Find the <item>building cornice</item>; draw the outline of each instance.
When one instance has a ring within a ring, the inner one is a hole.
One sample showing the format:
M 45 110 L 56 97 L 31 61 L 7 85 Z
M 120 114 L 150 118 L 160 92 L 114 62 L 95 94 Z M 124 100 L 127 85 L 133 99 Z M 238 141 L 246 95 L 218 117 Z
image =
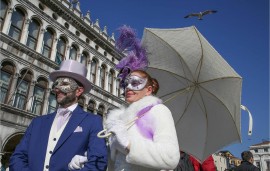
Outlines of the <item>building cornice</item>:
M 63 5 L 61 1 L 55 0 L 40 0 L 41 2 L 45 4 L 57 13 L 57 14 L 70 23 L 77 29 L 90 38 L 96 43 L 100 45 L 109 53 L 113 55 L 117 60 L 121 60 L 121 59 L 123 56 L 123 54 L 122 54 L 116 50 L 114 45 L 112 43 L 108 43 L 111 41 L 103 37 L 102 33 L 97 32 L 93 27 L 85 22 L 82 17 L 77 17 L 79 16 L 75 15 L 73 11 L 68 8 L 64 5 Z M 20 0 L 18 1 L 22 1 L 24 0 Z
M 36 117 L 38 116 L 31 113 L 32 112 L 28 112 L 25 110 L 20 109 L 13 107 L 13 106 L 1 103 L 0 104 L 1 111 L 4 111 L 15 114 L 20 115 L 27 118 L 32 119 Z
M 54 70 L 59 68 L 58 64 L 54 62 L 48 58 L 45 57 L 41 54 L 31 49 L 27 46 L 23 44 L 16 40 L 15 40 L 9 36 L 1 32 L 0 33 L 1 41 L 2 41 L 10 46 L 11 46 L 26 54 L 34 59 L 35 59 L 39 62 L 41 62 L 48 66 L 49 66 L 54 69 Z M 17 56 L 6 50 L 2 48 L 1 49 L 1 53 L 6 54 L 9 56 L 14 56 L 14 58 L 17 58 Z M 42 72 L 47 74 L 48 76 L 49 72 L 46 70 L 44 70 L 39 67 L 37 67 L 34 65 L 33 64 L 34 69 L 38 71 L 42 71 Z M 28 61 L 28 65 L 29 64 L 32 62 Z

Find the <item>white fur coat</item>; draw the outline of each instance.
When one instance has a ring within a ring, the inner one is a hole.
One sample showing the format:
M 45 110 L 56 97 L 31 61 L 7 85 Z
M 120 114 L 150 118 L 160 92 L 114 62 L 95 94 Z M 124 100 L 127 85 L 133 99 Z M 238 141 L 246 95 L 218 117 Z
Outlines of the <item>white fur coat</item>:
M 136 123 L 128 129 L 129 138 L 130 142 L 130 150 L 128 154 L 124 154 L 117 150 L 112 146 L 110 146 L 111 156 L 112 163 L 109 166 L 109 170 L 120 171 L 137 171 L 168 170 L 173 169 L 177 166 L 180 157 L 178 141 L 174 123 L 170 110 L 166 106 L 162 104 L 157 104 L 161 100 L 156 97 L 152 96 L 146 96 L 140 100 L 131 104 L 128 108 L 122 108 L 113 110 L 109 113 L 106 121 L 105 126 L 112 125 L 115 120 L 122 120 L 127 123 L 134 119 L 139 111 L 145 107 L 150 105 L 155 104 L 144 116 L 139 119 L 140 124 Z M 152 137 L 147 137 L 144 133 L 144 129 L 151 130 L 152 134 Z

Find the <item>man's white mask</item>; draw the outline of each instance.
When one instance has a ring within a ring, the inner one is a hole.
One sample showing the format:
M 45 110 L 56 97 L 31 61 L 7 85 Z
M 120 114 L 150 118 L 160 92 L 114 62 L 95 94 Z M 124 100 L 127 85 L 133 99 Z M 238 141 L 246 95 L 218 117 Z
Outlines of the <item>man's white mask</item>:
M 54 83 L 52 87 L 53 90 L 55 91 L 56 88 L 60 90 L 60 91 L 64 93 L 68 93 L 73 91 L 77 89 L 78 87 L 78 85 L 74 79 L 66 77 L 59 77 L 61 78 L 57 78 Z

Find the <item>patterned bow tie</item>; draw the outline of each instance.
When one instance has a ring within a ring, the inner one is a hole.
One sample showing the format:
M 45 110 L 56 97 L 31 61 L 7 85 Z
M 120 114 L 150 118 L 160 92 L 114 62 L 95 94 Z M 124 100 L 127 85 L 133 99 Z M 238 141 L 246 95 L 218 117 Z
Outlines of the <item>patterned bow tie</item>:
M 59 108 L 58 110 L 58 114 L 61 116 L 65 116 L 66 114 L 70 112 L 71 111 L 66 108 Z

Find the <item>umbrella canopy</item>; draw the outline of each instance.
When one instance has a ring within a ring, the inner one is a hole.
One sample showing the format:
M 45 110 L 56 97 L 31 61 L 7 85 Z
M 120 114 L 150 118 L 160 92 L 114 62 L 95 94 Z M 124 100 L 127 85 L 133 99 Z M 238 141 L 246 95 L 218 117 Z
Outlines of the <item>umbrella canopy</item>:
M 180 149 L 192 155 L 202 162 L 210 155 L 223 147 L 232 143 L 241 141 L 240 122 L 240 100 L 242 85 L 242 79 L 234 70 L 210 44 L 194 26 L 174 29 L 154 29 L 146 28 L 143 35 L 142 42 L 146 49 L 149 61 L 148 73 L 159 81 L 160 89 L 157 95 L 172 112 L 176 127 Z

